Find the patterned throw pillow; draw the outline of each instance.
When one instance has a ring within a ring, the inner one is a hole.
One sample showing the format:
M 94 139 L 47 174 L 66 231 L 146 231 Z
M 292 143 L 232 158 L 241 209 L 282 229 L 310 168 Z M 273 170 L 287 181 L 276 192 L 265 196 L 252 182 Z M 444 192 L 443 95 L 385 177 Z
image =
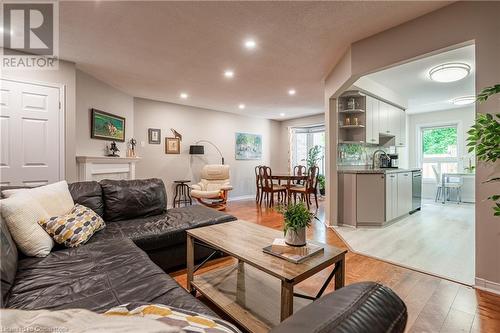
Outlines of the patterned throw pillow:
M 67 247 L 76 247 L 85 243 L 96 232 L 104 228 L 105 224 L 102 218 L 91 209 L 76 203 L 72 210 L 68 214 L 49 218 L 38 222 L 47 233 L 53 238 L 56 243 L 61 244 Z
M 242 333 L 235 326 L 223 320 L 206 315 L 200 314 L 190 311 L 159 304 L 129 303 L 112 308 L 103 314 L 107 316 L 138 316 L 157 320 L 170 326 L 178 327 L 185 332 L 208 333 Z

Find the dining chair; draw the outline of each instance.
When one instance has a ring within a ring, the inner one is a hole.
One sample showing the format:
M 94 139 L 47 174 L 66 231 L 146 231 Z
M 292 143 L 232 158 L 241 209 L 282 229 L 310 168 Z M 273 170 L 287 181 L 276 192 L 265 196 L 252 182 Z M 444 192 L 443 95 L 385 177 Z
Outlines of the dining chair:
M 262 166 L 260 165 L 256 166 L 255 167 L 254 172 L 255 170 L 256 186 L 256 202 L 259 202 L 261 189 L 262 187 L 260 179 L 260 173 L 259 171 Z
M 273 183 L 272 178 L 272 171 L 270 167 L 265 166 L 261 166 L 259 169 L 260 180 L 261 184 L 260 201 L 260 205 L 261 205 L 265 195 L 266 206 L 270 207 L 274 207 L 274 195 L 278 193 L 278 201 L 284 202 L 286 198 L 286 191 L 287 191 L 286 187 L 279 185 Z
M 307 170 L 306 166 L 300 165 L 296 165 L 293 169 L 293 175 L 296 176 L 301 176 L 305 175 Z M 304 181 L 302 180 L 296 180 L 295 182 L 294 180 L 294 185 L 303 185 Z
M 318 201 L 318 195 L 317 193 L 319 168 L 317 166 L 309 167 L 306 180 L 303 186 L 293 186 L 289 188 L 289 193 L 293 195 L 295 203 L 298 195 L 300 195 L 301 200 L 305 201 L 309 210 L 311 203 L 312 205 L 311 197 L 314 193 L 316 208 L 319 208 Z
M 445 199 L 449 198 L 450 190 L 455 189 L 457 196 L 457 202 L 459 203 L 461 202 L 461 198 L 462 180 L 460 176 L 458 181 L 449 182 L 451 181 L 445 181 L 443 189 L 442 176 L 438 171 L 435 165 L 432 165 L 432 168 L 436 183 L 436 189 L 435 202 L 441 199 L 441 195 L 443 195 Z

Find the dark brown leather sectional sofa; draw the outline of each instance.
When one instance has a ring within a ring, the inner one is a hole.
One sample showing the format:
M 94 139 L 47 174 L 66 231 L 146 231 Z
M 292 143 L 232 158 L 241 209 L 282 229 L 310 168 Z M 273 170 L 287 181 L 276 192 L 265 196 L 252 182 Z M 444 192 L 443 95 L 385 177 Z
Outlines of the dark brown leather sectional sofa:
M 74 249 L 55 249 L 45 258 L 27 258 L 20 255 L 4 221 L 0 219 L 1 231 L 1 307 L 31 310 L 81 308 L 102 312 L 114 306 L 131 302 L 159 303 L 209 315 L 216 316 L 210 309 L 183 289 L 165 271 L 185 264 L 185 230 L 215 223 L 222 223 L 234 220 L 233 216 L 200 206 L 170 209 L 166 210 L 166 197 L 163 181 L 156 179 L 149 180 L 85 182 L 70 184 L 69 188 L 75 202 L 91 208 L 106 219 L 106 228 L 94 235 L 87 244 Z M 323 297 L 295 314 L 273 330 L 273 333 L 342 332 L 400 332 L 404 330 L 407 318 L 406 307 L 399 297 L 388 288 L 376 283 L 368 282 L 350 285 Z M 207 249 L 201 247 L 195 251 L 200 259 L 208 254 Z

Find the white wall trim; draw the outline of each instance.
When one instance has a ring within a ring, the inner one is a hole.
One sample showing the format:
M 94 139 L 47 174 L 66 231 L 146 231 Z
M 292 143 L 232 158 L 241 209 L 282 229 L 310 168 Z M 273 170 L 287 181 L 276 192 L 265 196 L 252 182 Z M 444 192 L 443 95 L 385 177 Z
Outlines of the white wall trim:
M 498 283 L 475 277 L 475 288 L 489 292 L 499 295 L 500 295 L 500 283 Z
M 228 198 L 228 202 L 235 201 L 239 201 L 251 199 L 255 199 L 255 194 L 251 195 L 246 195 L 233 197 Z

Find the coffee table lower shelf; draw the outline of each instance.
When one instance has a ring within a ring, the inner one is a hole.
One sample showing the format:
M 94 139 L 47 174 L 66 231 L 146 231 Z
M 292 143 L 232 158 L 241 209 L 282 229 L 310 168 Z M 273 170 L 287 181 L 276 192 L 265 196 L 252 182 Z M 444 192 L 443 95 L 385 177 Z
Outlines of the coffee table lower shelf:
M 266 333 L 273 327 L 280 323 L 280 317 L 281 281 L 257 269 L 250 265 L 241 262 L 234 265 L 213 270 L 203 274 L 195 275 L 192 284 L 195 289 L 217 306 L 225 313 L 247 330 L 253 333 Z M 294 312 L 312 302 L 306 299 L 294 297 Z

